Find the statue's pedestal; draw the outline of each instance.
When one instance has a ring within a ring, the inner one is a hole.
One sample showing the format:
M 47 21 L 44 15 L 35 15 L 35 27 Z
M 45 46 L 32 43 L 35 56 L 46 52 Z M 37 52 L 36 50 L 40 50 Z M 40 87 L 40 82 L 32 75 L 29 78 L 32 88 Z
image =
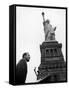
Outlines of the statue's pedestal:
M 43 42 L 41 46 L 40 44 L 41 56 L 41 63 L 39 67 L 38 66 L 38 71 L 37 80 L 41 80 L 45 79 L 46 81 L 44 82 L 49 81 L 65 81 L 66 79 L 66 63 L 65 63 L 61 49 L 62 48 L 62 44 L 61 44 L 56 41 L 51 41 L 53 42 Z

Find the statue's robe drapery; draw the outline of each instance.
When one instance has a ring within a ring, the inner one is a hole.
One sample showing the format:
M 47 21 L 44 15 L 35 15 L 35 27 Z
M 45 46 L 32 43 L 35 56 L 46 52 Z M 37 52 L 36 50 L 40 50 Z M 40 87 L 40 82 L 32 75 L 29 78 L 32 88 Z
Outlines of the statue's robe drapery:
M 54 27 L 53 29 L 51 24 L 47 24 L 47 22 L 44 26 L 45 39 L 46 40 L 55 40 L 55 34 Z

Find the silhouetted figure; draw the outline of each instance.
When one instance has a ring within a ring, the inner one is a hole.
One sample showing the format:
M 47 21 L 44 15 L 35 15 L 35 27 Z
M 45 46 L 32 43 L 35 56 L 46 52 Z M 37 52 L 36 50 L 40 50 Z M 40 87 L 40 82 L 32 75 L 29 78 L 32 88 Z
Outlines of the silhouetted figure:
M 16 67 L 16 80 L 17 84 L 24 84 L 26 79 L 27 73 L 27 62 L 29 62 L 30 58 L 30 57 L 29 53 L 24 53 L 21 60 L 19 61 Z

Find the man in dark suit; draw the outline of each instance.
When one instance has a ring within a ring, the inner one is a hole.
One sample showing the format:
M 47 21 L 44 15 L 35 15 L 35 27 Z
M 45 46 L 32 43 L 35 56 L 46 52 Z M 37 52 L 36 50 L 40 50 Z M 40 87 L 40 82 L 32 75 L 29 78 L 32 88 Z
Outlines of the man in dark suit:
M 19 84 L 24 84 L 26 79 L 27 73 L 27 62 L 29 62 L 30 58 L 30 57 L 29 53 L 24 53 L 21 60 L 19 61 L 16 67 L 16 82 Z

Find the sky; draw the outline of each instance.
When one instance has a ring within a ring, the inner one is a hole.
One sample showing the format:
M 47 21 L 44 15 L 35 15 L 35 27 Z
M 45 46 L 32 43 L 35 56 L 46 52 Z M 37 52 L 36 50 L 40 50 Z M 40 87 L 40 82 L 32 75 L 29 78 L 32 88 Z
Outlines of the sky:
M 65 37 L 66 33 L 65 35 L 66 31 L 66 21 L 65 23 L 66 19 L 65 21 L 66 18 L 65 17 L 66 13 L 64 9 L 57 9 L 43 8 L 39 8 L 23 7 L 17 7 L 16 10 L 16 65 L 22 57 L 22 54 L 25 52 L 29 52 L 30 56 L 31 56 L 30 61 L 29 63 L 28 61 L 28 72 L 26 80 L 26 84 L 27 83 L 33 82 L 32 83 L 37 81 L 36 78 L 36 76 L 34 72 L 34 68 L 37 67 L 37 70 L 41 62 L 41 57 L 40 46 L 45 39 L 44 35 L 43 20 L 41 13 L 44 12 L 45 14 L 45 19 L 49 19 L 51 23 L 51 24 L 54 28 L 55 26 L 57 27 L 55 32 L 55 36 L 56 40 L 60 43 L 62 43 L 62 51 L 64 56 L 64 60 L 66 60 L 65 56 L 66 52 L 65 53 L 66 49 L 65 51 L 66 47 L 65 49 L 66 42 L 65 44 L 66 40 L 65 42 L 66 38 L 65 39 L 66 35 Z

